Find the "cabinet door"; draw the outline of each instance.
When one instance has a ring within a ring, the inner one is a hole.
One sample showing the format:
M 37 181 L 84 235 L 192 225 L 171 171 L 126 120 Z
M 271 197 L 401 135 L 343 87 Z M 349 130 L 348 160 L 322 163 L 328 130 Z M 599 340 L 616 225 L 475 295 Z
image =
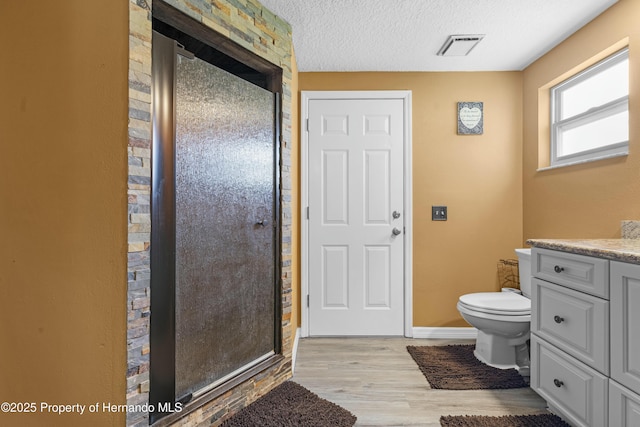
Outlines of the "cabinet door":
M 617 262 L 611 262 L 611 318 L 610 322 L 611 330 L 611 377 L 636 393 L 640 393 L 640 265 Z
M 620 427 L 633 427 L 640 426 L 640 395 L 634 393 L 613 381 L 609 381 L 609 425 Z

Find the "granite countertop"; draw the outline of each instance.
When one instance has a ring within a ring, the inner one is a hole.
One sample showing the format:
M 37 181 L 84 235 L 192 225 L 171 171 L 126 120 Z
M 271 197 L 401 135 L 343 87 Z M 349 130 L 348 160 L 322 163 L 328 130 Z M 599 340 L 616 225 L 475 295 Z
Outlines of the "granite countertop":
M 585 255 L 626 262 L 640 264 L 640 239 L 530 239 L 525 242 L 534 247 L 568 252 L 578 254 Z

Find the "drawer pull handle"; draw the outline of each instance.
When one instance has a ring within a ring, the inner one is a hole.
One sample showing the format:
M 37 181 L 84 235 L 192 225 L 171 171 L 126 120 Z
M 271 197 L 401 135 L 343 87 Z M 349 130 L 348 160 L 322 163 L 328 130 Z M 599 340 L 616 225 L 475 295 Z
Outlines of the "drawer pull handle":
M 559 388 L 563 386 L 564 384 L 561 380 L 557 379 L 554 379 L 553 381 L 555 386 Z
M 554 265 L 554 270 L 556 273 L 560 273 L 564 271 L 564 267 L 563 267 L 556 265 L 555 267 Z
M 554 316 L 554 321 L 559 324 L 563 322 L 564 320 L 564 318 L 557 315 Z

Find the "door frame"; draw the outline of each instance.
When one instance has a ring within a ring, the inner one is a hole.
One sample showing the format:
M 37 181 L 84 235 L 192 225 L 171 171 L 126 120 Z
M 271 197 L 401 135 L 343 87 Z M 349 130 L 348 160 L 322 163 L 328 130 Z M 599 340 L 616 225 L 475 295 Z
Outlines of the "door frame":
M 413 288 L 412 283 L 413 273 L 412 268 L 413 264 L 412 239 L 413 232 L 412 221 L 412 120 L 412 112 L 411 91 L 301 91 L 301 113 L 300 117 L 301 141 L 300 153 L 301 157 L 300 167 L 301 217 L 301 291 L 300 295 L 301 309 L 301 337 L 309 337 L 309 310 L 308 305 L 309 283 L 309 222 L 308 217 L 309 195 L 309 165 L 309 145 L 308 123 L 309 101 L 314 100 L 329 100 L 380 99 L 387 100 L 400 99 L 403 103 L 403 122 L 404 130 L 403 155 L 404 177 L 403 175 L 405 231 L 403 246 L 404 255 L 403 278 L 404 300 L 404 337 L 413 337 Z

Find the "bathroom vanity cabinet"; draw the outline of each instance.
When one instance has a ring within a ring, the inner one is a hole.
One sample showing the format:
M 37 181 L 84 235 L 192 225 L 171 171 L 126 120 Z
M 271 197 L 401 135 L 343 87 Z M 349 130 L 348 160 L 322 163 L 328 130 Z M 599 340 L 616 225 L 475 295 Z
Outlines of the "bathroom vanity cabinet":
M 623 427 L 640 426 L 640 241 L 632 242 L 620 240 L 619 245 L 627 246 L 626 252 L 611 248 L 618 241 L 610 240 L 573 241 L 529 240 L 529 244 L 533 245 L 532 257 L 531 370 L 531 387 L 548 402 L 550 410 L 575 426 L 598 426 Z

